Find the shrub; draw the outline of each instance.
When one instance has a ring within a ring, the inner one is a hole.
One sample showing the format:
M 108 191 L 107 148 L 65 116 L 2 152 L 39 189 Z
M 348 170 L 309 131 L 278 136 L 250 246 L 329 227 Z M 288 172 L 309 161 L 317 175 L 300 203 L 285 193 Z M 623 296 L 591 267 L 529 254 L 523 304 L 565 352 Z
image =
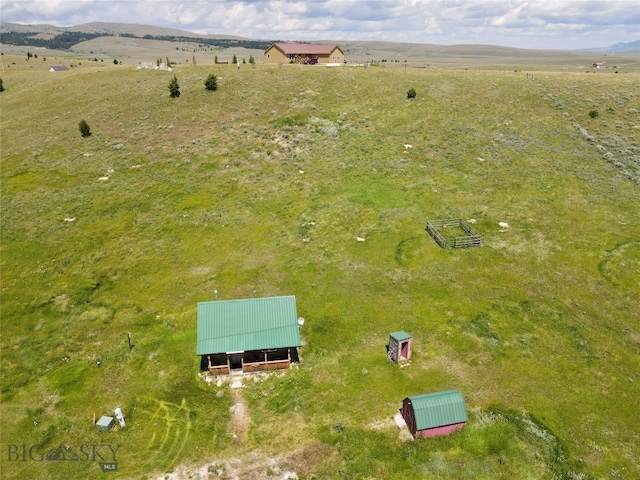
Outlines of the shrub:
M 172 98 L 176 98 L 180 96 L 180 92 L 179 85 L 177 79 L 177 78 L 174 74 L 174 76 L 170 83 L 168 87 L 170 92 L 170 97 Z
M 589 115 L 591 118 L 595 118 L 598 117 L 599 113 L 597 110 L 591 110 L 590 112 L 589 110 Z
M 91 134 L 90 127 L 87 122 L 84 119 L 79 122 L 79 129 L 82 137 L 89 137 Z
M 2 79 L 0 77 L 0 92 L 3 92 L 5 89 L 4 88 Z
M 416 93 L 415 89 L 411 88 L 407 93 L 407 98 L 411 99 L 416 97 Z
M 217 90 L 217 76 L 213 74 L 209 74 L 207 78 L 204 83 L 206 90 L 210 91 L 214 91 Z

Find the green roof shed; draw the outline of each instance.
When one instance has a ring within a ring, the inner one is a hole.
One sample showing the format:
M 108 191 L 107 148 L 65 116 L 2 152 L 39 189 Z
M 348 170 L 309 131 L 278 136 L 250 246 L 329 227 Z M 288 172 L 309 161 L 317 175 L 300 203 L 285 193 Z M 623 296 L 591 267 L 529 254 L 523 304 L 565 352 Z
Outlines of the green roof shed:
M 431 436 L 448 434 L 463 427 L 468 420 L 464 398 L 459 390 L 451 390 L 440 392 L 420 395 L 404 398 L 401 412 L 409 429 L 414 436 Z
M 391 360 L 395 362 L 399 362 L 409 360 L 411 356 L 412 341 L 412 336 L 404 331 L 397 331 L 391 333 L 389 338 L 388 355 Z

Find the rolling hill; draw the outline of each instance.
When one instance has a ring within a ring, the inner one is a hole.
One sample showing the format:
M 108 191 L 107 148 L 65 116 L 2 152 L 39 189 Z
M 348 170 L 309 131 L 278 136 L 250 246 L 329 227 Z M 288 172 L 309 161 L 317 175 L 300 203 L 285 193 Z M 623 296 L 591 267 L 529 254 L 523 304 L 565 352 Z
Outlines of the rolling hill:
M 10 45 L 32 46 L 46 46 L 65 49 L 81 54 L 99 53 L 105 56 L 128 57 L 134 59 L 148 58 L 147 52 L 154 50 L 152 42 L 156 42 L 156 50 L 161 57 L 175 56 L 175 51 L 207 52 L 230 57 L 235 54 L 260 60 L 264 50 L 278 39 L 253 39 L 222 35 L 202 35 L 181 30 L 145 25 L 98 22 L 68 27 L 57 27 L 49 25 L 21 25 L 1 22 L 0 29 L 6 49 L 12 51 Z M 443 45 L 364 41 L 344 41 L 333 39 L 326 42 L 339 44 L 350 62 L 384 62 L 388 64 L 411 62 L 414 66 L 425 67 L 431 65 L 454 68 L 528 68 L 537 69 L 543 66 L 554 69 L 563 64 L 573 68 L 585 68 L 595 62 L 593 54 L 619 53 L 622 61 L 640 59 L 640 52 L 637 43 L 620 44 L 607 48 L 585 51 L 533 50 L 487 45 Z M 128 46 L 117 39 L 145 40 L 144 46 L 136 50 L 142 44 L 136 43 Z M 213 55 L 208 55 L 202 61 L 210 61 Z M 94 43 L 87 45 L 80 44 L 90 40 Z M 65 35 L 67 41 L 59 43 Z M 175 42 L 171 46 L 165 42 Z
M 79 53 L 3 46 L 0 134 L 0 431 L 4 448 L 0 464 L 3 479 L 108 478 L 441 479 L 511 478 L 585 480 L 639 477 L 640 329 L 637 322 L 640 281 L 640 77 L 632 67 L 616 70 L 581 67 L 593 54 L 578 52 L 559 58 L 523 56 L 519 64 L 539 68 L 521 72 L 508 53 L 481 46 L 438 47 L 367 44 L 355 53 L 381 61 L 333 68 L 297 65 L 212 65 L 213 55 L 228 55 L 234 48 L 176 50 L 176 42 L 121 36 L 95 36 L 74 47 Z M 250 376 L 213 377 L 200 372 L 201 360 L 196 354 L 198 301 L 295 295 L 298 315 L 304 317 L 299 362 L 290 370 Z M 404 397 L 452 389 L 463 392 L 469 423 L 450 436 L 414 440 L 395 419 Z M 462 218 L 481 236 L 481 247 L 442 249 L 425 231 L 426 222 Z M 412 334 L 412 358 L 401 366 L 388 359 L 389 334 L 400 329 Z M 135 58 L 181 55 L 172 72 L 133 68 Z M 119 407 L 127 424 L 103 432 L 93 422 Z M 106 61 L 115 47 L 122 48 L 123 63 Z M 217 91 L 203 88 L 208 75 L 217 75 Z M 175 77 L 182 95 L 171 99 L 168 87 Z M 65 72 L 48 71 L 56 62 L 70 66 Z M 80 121 L 88 123 L 92 135 L 81 136 Z

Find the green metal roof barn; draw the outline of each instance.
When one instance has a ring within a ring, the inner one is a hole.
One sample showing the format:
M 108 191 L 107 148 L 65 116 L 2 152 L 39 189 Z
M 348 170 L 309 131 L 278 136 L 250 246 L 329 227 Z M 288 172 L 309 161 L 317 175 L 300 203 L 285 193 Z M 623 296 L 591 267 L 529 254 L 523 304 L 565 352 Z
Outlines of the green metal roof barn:
M 405 398 L 401 411 L 403 417 L 413 436 L 431 436 L 448 434 L 463 427 L 468 420 L 464 400 L 460 391 L 456 390 L 419 395 Z
M 196 354 L 202 356 L 202 369 L 220 373 L 227 373 L 236 368 L 240 368 L 244 371 L 262 370 L 274 368 L 289 368 L 292 350 L 301 345 L 295 296 L 282 296 L 278 297 L 199 302 L 197 306 L 197 343 Z M 297 358 L 297 349 L 293 355 Z

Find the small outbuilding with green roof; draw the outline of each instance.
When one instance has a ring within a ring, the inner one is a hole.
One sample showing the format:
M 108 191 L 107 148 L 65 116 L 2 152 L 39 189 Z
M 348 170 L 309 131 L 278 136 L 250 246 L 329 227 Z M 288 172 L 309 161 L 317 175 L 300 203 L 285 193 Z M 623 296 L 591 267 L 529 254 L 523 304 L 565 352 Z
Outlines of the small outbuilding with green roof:
M 298 361 L 298 349 L 301 343 L 295 296 L 276 297 L 198 302 L 197 308 L 197 343 L 196 354 L 201 356 L 201 370 L 219 374 L 228 374 L 235 370 L 245 372 L 290 368 L 292 362 Z
M 414 437 L 420 436 L 427 437 L 449 434 L 462 428 L 468 420 L 464 400 L 460 391 L 456 390 L 445 391 L 408 397 L 403 400 L 401 413 L 409 430 Z
M 397 331 L 390 334 L 388 350 L 388 355 L 391 360 L 395 362 L 399 362 L 409 360 L 411 356 L 412 336 L 404 331 Z

